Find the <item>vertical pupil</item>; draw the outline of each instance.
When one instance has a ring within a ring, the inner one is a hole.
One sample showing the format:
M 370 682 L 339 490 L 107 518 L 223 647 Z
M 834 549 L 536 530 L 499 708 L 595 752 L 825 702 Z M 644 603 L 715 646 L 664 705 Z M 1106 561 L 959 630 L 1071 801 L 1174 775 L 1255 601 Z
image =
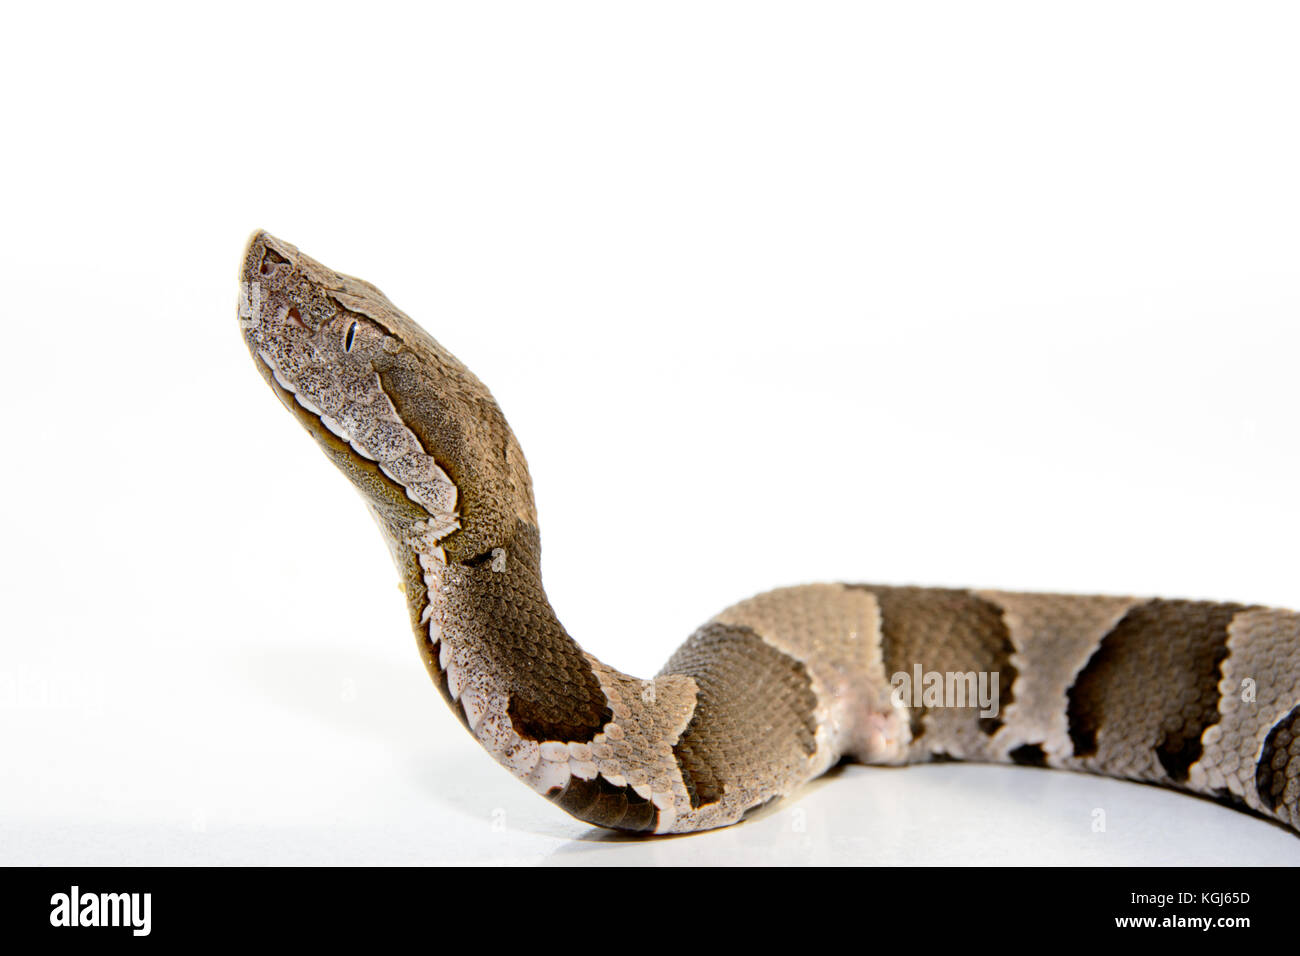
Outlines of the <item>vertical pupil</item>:
M 355 335 L 357 328 L 357 323 L 353 322 L 348 329 L 345 340 L 345 350 L 350 351 L 353 345 Z

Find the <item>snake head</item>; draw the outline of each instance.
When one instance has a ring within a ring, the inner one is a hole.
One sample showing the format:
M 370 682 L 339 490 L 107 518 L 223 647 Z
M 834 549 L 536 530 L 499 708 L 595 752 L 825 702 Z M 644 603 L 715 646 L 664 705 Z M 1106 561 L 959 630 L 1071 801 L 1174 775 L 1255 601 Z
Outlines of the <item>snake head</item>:
M 417 535 L 416 550 L 437 549 L 440 558 L 465 561 L 506 543 L 521 519 L 536 525 L 531 485 L 522 451 L 491 394 L 468 369 L 370 283 L 333 271 L 264 231 L 254 233 L 245 250 L 240 283 L 239 319 L 245 340 L 259 370 L 281 400 L 367 500 L 393 546 Z

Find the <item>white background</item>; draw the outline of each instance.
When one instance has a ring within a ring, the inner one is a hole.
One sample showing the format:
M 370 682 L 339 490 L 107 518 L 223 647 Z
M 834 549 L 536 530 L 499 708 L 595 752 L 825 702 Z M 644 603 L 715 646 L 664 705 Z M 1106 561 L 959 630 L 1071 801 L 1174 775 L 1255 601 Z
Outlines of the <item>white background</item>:
M 480 751 L 441 702 L 419 662 L 387 552 L 359 500 L 258 380 L 237 332 L 236 273 L 246 235 L 263 226 L 331 266 L 374 281 L 489 383 L 530 457 L 542 520 L 548 588 L 563 621 L 588 650 L 629 672 L 648 676 L 695 626 L 726 605 L 767 587 L 820 579 L 1205 597 L 1298 607 L 1300 216 L 1300 64 L 1295 6 L 1258 4 L 628 4 L 288 5 L 261 2 L 187 12 L 173 5 L 17 6 L 0 39 L 4 441 L 0 685 L 0 863 L 513 862 L 1300 862 L 1300 841 L 1280 828 L 1192 798 L 1116 781 L 1003 767 L 850 768 L 739 829 L 650 843 L 604 837 L 525 790 Z

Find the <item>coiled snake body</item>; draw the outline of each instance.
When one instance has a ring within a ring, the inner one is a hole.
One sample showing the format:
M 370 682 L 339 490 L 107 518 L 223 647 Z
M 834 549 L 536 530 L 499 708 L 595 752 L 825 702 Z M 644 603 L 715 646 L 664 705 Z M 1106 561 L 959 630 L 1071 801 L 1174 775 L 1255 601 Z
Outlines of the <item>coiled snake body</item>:
M 491 395 L 472 373 L 369 283 L 334 272 L 261 231 L 246 247 L 239 321 L 256 365 L 282 401 L 361 492 L 380 527 L 402 577 L 417 642 L 433 680 L 474 737 L 516 776 L 575 816 L 592 824 L 631 831 L 680 832 L 725 826 L 844 760 L 885 765 L 944 759 L 1026 763 L 1124 777 L 1203 794 L 1300 830 L 1300 614 L 1271 608 L 1189 601 L 834 584 L 799 586 L 765 593 L 728 608 L 696 631 L 653 679 L 640 680 L 619 672 L 584 652 L 563 629 L 542 588 L 536 509 L 523 453 Z

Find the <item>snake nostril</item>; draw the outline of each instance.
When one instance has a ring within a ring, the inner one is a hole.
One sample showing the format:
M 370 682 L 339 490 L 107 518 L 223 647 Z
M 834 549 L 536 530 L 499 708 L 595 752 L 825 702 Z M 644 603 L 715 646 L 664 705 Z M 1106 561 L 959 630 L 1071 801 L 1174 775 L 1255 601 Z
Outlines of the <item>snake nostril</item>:
M 288 310 L 286 314 L 287 319 L 294 325 L 299 328 L 306 330 L 307 328 L 305 324 L 302 320 L 301 311 L 295 306 L 291 306 Z

